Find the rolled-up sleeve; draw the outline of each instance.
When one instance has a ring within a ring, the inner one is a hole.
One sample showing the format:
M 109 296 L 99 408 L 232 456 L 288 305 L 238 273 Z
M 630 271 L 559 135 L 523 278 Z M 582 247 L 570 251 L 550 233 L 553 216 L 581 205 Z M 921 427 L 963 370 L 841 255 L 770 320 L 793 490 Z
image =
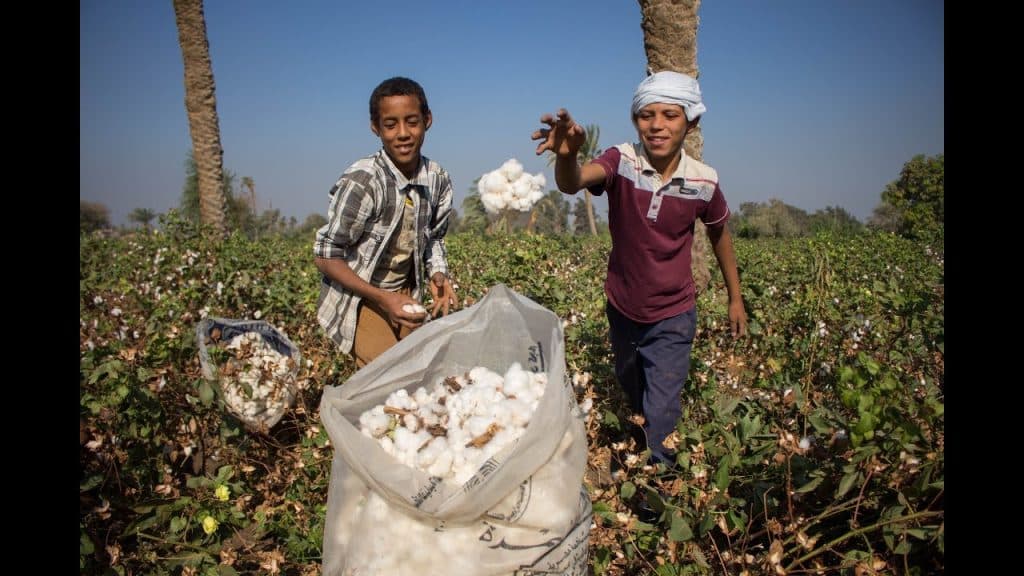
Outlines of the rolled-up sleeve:
M 720 227 L 725 225 L 730 215 L 730 210 L 721 190 L 716 183 L 712 197 L 701 216 L 702 220 L 707 227 Z

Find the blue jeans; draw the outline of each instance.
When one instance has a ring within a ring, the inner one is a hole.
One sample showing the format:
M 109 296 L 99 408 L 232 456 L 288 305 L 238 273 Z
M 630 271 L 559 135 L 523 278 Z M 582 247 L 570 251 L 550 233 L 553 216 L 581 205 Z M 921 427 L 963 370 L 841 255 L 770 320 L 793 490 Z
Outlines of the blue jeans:
M 606 312 L 610 327 L 610 335 L 615 361 L 616 378 L 626 394 L 634 413 L 642 413 L 645 419 L 644 430 L 653 460 L 675 465 L 675 454 L 662 446 L 663 440 L 672 433 L 681 415 L 681 395 L 689 374 L 690 355 L 696 327 L 696 308 L 672 317 L 653 323 L 638 323 L 624 316 L 612 304 L 606 303 Z

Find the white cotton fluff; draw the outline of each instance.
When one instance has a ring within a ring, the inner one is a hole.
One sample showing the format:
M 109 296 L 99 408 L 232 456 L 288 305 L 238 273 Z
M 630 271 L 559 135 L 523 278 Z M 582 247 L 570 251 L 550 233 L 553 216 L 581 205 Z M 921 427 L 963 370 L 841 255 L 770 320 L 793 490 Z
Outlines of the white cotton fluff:
M 378 405 L 361 415 L 359 421 L 361 429 L 363 432 L 374 438 L 379 438 L 387 432 L 391 418 L 383 412 L 384 405 Z
M 404 389 L 399 389 L 389 395 L 385 403 L 386 405 L 391 407 L 406 410 L 414 410 L 417 406 L 416 401 L 408 395 L 408 392 Z
M 403 305 L 403 311 L 408 313 L 421 314 L 426 312 L 426 309 L 421 305 L 417 303 L 412 304 L 407 304 Z
M 522 164 L 514 158 L 505 162 L 500 168 L 482 175 L 478 181 L 477 186 L 484 209 L 488 214 L 495 215 L 507 210 L 527 212 L 544 196 L 543 188 L 546 184 L 546 178 L 541 174 L 532 175 L 524 172 Z
M 517 160 L 513 158 L 508 160 L 501 166 L 500 170 L 509 182 L 514 182 L 520 178 L 524 171 L 522 164 Z
M 294 388 L 303 386 L 302 382 L 296 380 L 294 371 L 290 365 L 290 357 L 280 354 L 257 332 L 247 332 L 236 336 L 226 343 L 225 349 L 231 352 L 233 359 L 228 362 L 237 368 L 230 375 L 223 366 L 221 370 L 220 383 L 225 403 L 233 413 L 247 423 L 269 426 L 290 406 L 294 396 Z M 122 339 L 127 335 L 122 328 Z
M 475 367 L 462 374 L 440 379 L 428 387 L 418 387 L 411 397 L 404 388 L 391 393 L 383 404 L 365 411 L 359 418 L 360 432 L 379 441 L 385 451 L 403 465 L 414 467 L 433 476 L 462 484 L 472 477 L 485 461 L 518 441 L 528 425 L 546 385 L 547 374 L 527 372 L 516 362 L 506 372 L 505 377 L 484 367 Z M 400 415 L 385 414 L 385 406 L 406 412 Z

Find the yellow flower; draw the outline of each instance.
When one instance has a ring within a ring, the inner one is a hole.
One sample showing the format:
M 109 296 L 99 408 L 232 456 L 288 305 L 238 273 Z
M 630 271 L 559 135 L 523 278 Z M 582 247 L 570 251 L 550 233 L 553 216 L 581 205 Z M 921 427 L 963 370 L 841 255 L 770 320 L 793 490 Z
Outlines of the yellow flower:
M 223 501 L 228 501 L 230 497 L 230 489 L 225 485 L 221 485 L 216 488 L 215 492 L 215 496 L 218 500 Z
M 202 521 L 203 530 L 207 535 L 212 534 L 217 531 L 219 526 L 219 522 L 214 518 L 210 516 L 206 516 Z

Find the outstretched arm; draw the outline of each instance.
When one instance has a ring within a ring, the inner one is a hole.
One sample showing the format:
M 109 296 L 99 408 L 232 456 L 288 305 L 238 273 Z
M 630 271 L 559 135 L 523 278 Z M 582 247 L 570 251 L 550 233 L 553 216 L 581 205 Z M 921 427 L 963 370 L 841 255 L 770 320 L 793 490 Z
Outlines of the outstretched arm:
M 731 331 L 734 336 L 744 336 L 747 332 L 747 318 L 740 289 L 739 279 L 733 244 L 727 224 L 723 224 L 719 226 L 710 226 L 706 228 L 711 243 L 726 284 L 729 302 L 728 311 Z
M 555 170 L 555 179 L 559 190 L 564 193 L 573 194 L 584 188 L 600 183 L 605 179 L 604 168 L 588 162 L 581 167 L 577 160 L 578 151 L 585 141 L 585 129 L 573 120 L 567 110 L 562 107 L 555 116 L 546 113 L 539 120 L 549 127 L 534 131 L 530 138 L 534 140 L 544 140 L 536 147 L 536 154 L 540 155 L 545 151 L 550 151 L 556 155 Z

